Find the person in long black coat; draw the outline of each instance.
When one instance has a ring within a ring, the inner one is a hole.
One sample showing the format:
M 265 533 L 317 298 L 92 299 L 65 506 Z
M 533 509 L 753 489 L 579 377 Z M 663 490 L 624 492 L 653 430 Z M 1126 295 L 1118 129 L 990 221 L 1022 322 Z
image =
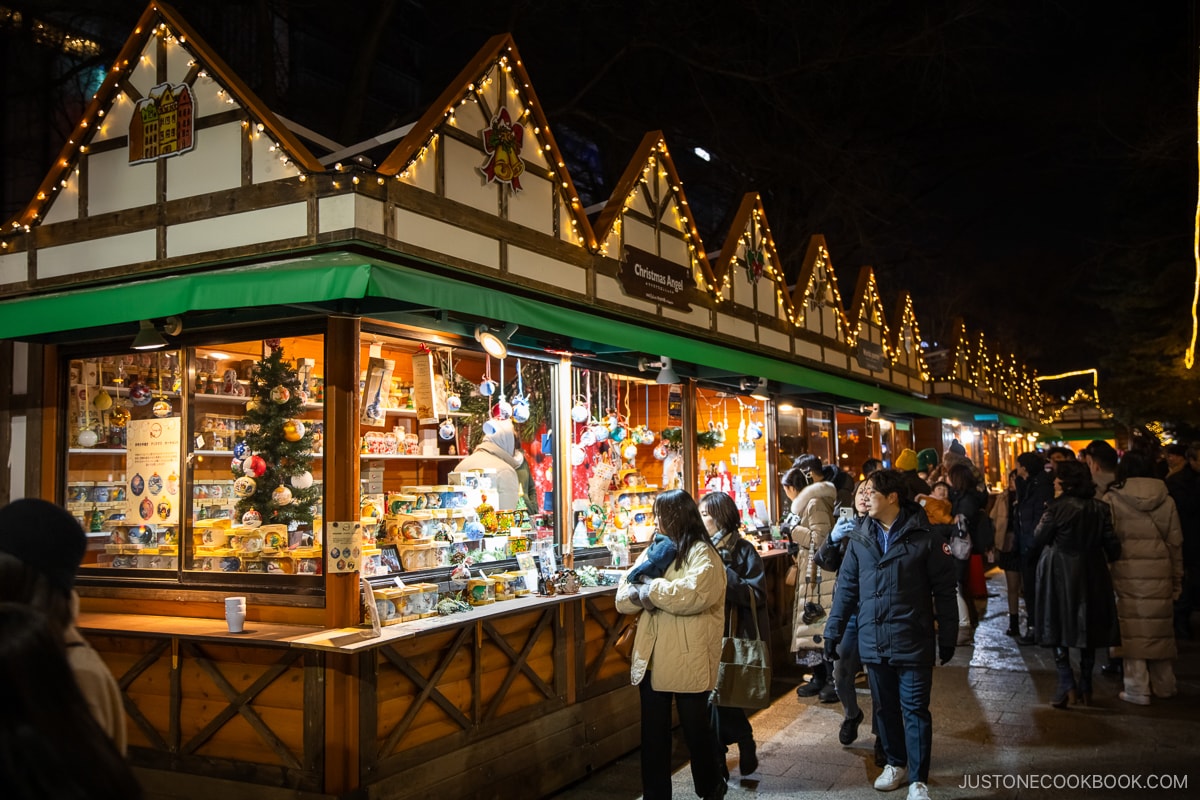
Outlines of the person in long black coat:
M 1053 647 L 1059 681 L 1052 705 L 1063 709 L 1072 701 L 1090 705 L 1095 649 L 1120 644 L 1120 637 L 1115 597 L 1108 564 L 1119 557 L 1121 546 L 1113 528 L 1110 509 L 1104 502 L 1094 499 L 1095 488 L 1089 468 L 1081 462 L 1059 462 L 1053 484 L 1062 494 L 1049 505 L 1036 529 L 1034 547 L 1037 555 L 1035 636 L 1039 645 Z M 1078 683 L 1071 664 L 1070 648 L 1080 649 Z
M 1047 506 L 1054 498 L 1054 489 L 1051 478 L 1045 469 L 1046 461 L 1039 453 L 1027 452 L 1019 455 L 1017 459 L 1017 501 L 1014 515 L 1012 519 L 1021 568 L 1022 591 L 1026 607 L 1026 633 L 1017 640 L 1022 645 L 1032 645 L 1036 643 L 1035 627 L 1036 613 L 1036 579 L 1037 557 L 1034 551 L 1034 543 L 1036 527 Z

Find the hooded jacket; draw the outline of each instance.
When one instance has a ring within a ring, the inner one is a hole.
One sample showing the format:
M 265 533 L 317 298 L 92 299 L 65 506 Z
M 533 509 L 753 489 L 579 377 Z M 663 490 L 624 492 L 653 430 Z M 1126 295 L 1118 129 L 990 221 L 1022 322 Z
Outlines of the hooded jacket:
M 827 611 L 832 603 L 835 577 L 822 575 L 815 563 L 810 561 L 810 552 L 815 555 L 820 549 L 832 528 L 834 507 L 837 501 L 837 490 L 832 482 L 823 480 L 805 486 L 792 502 L 787 533 L 791 540 L 798 548 L 797 558 L 798 574 L 795 589 L 791 651 L 820 649 L 821 645 L 810 637 L 802 635 L 804 624 L 801 617 L 807 594 L 811 593 L 822 607 Z
M 1111 566 L 1112 581 L 1116 593 L 1121 635 L 1120 655 L 1125 658 L 1157 660 L 1174 658 L 1177 654 L 1173 621 L 1173 600 L 1180 596 L 1183 570 L 1182 555 L 1182 530 L 1174 502 L 1168 495 L 1165 483 L 1158 478 L 1128 478 L 1124 485 L 1111 487 L 1104 497 L 1112 511 L 1113 523 L 1121 547 L 1120 556 Z
M 484 438 L 471 454 L 461 460 L 455 468 L 455 472 L 496 470 L 494 476 L 496 498 L 492 505 L 498 510 L 516 510 L 520 487 L 520 483 L 517 472 L 518 463 L 514 455 L 515 437 L 511 422 L 507 420 L 493 420 L 497 430 L 491 434 L 485 434 Z
M 857 613 L 859 654 L 864 663 L 881 663 L 886 657 L 892 665 L 911 667 L 932 667 L 939 648 L 955 648 L 958 626 L 956 567 L 948 545 L 942 537 L 930 531 L 924 514 L 916 504 L 905 504 L 893 525 L 889 549 L 885 555 L 874 537 L 872 518 L 864 518 L 850 535 L 850 543 L 838 574 L 834 603 L 825 630 L 825 638 L 841 640 L 847 621 Z
M 685 555 L 681 567 L 672 561 L 663 576 L 654 578 L 649 583 L 649 598 L 656 608 L 646 611 L 629 601 L 630 585 L 624 577 L 616 590 L 615 608 L 623 614 L 639 613 L 631 661 L 631 684 L 639 685 L 649 670 L 652 686 L 655 691 L 689 693 L 710 691 L 715 688 L 722 641 L 726 590 L 726 570 L 716 550 L 706 540 L 695 543 Z M 643 550 L 636 565 L 647 557 Z

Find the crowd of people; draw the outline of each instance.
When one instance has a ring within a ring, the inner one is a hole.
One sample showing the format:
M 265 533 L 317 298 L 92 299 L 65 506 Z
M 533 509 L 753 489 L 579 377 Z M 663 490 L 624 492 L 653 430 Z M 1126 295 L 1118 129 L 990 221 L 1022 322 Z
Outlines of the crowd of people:
M 977 554 L 1004 572 L 1009 614 L 1007 633 L 1020 645 L 1051 648 L 1058 678 L 1050 704 L 1061 709 L 1092 703 L 1097 653 L 1105 672 L 1123 679 L 1119 699 L 1141 706 L 1178 692 L 1173 669 L 1177 638 L 1190 638 L 1200 551 L 1200 446 L 1169 446 L 1160 461 L 1137 449 L 1120 455 L 1108 442 L 1094 441 L 1077 454 L 1066 447 L 1021 454 L 1003 489 L 991 495 L 981 472 L 956 440 L 945 452 L 904 450 L 891 469 L 872 459 L 854 486 L 814 455 L 802 454 L 780 477 L 788 503 L 779 529 L 794 559 L 786 582 L 793 593 L 790 651 L 803 677 L 796 696 L 843 707 L 838 739 L 845 746 L 855 742 L 868 713 L 859 703 L 855 683 L 865 671 L 880 792 L 907 786 L 910 800 L 927 798 L 934 722 L 929 709 L 935 666 L 950 662 L 958 646 L 970 644 L 980 617 L 969 588 L 968 558 Z M 725 796 L 730 748 L 736 744 L 741 780 L 757 780 L 758 761 L 752 725 L 744 709 L 714 705 L 712 694 L 722 636 L 749 636 L 750 607 L 759 613 L 759 628 L 766 628 L 763 564 L 753 544 L 740 534 L 736 507 L 724 493 L 707 494 L 697 504 L 683 491 L 662 494 L 655 508 L 661 532 L 679 545 L 675 563 L 648 584 L 621 584 L 616 605 L 624 613 L 642 613 L 631 677 L 641 690 L 643 791 L 646 798 L 669 797 L 669 721 L 672 699 L 679 712 L 697 794 L 704 799 Z M 689 641 L 690 667 L 684 671 L 677 645 Z

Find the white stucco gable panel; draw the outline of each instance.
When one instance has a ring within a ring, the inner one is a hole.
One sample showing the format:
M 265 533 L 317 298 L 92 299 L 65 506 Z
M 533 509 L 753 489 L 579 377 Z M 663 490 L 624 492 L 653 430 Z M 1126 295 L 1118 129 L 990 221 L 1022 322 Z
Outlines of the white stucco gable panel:
M 134 103 L 125 92 L 119 91 L 99 121 L 99 126 L 93 135 L 92 144 L 94 145 L 107 139 L 123 137 L 127 135 L 134 107 Z
M 767 327 L 759 327 L 758 332 L 760 343 L 767 347 L 786 353 L 790 351 L 790 337 L 786 334 Z
M 396 212 L 396 239 L 425 249 L 455 257 L 472 263 L 495 269 L 499 268 L 500 244 L 498 240 L 470 232 L 454 225 L 444 223 L 397 207 Z
M 252 163 L 251 176 L 252 182 L 258 184 L 282 179 L 298 177 L 301 171 L 281 147 L 276 147 L 274 142 L 268 135 L 261 133 L 254 133 L 251 139 Z M 198 137 L 198 146 L 204 141 Z M 200 131 L 197 137 L 206 132 Z M 285 164 L 284 159 L 289 159 Z
M 514 193 L 508 199 L 508 214 L 510 221 L 546 234 L 553 233 L 554 213 L 553 199 L 556 183 L 526 172 L 521 178 L 522 190 Z
M 121 210 L 150 205 L 155 203 L 156 168 L 153 163 L 129 165 L 127 149 L 91 154 L 87 156 L 88 181 L 88 212 L 90 216 Z
M 726 314 L 718 313 L 716 316 L 717 332 L 742 341 L 755 342 L 755 326 L 753 322 Z
M 307 235 L 307 207 L 305 203 L 295 203 L 287 205 L 169 226 L 166 233 L 167 257 L 175 257 L 287 239 L 299 238 Z
M 383 235 L 384 229 L 384 203 L 356 193 L 318 199 L 318 233 L 325 233 L 356 228 Z
M 171 200 L 241 187 L 241 138 L 243 129 L 240 123 L 232 123 L 197 131 L 195 150 L 165 159 L 167 174 L 167 199 Z
M 43 213 L 42 224 L 49 225 L 59 222 L 75 220 L 79 218 L 79 194 L 78 189 L 80 182 L 77 174 L 71 172 L 67 187 L 60 187 L 54 196 L 47 211 Z
M 27 267 L 28 253 L 14 253 L 6 255 L 0 255 L 0 286 L 25 282 L 27 275 Z
M 132 233 L 51 247 L 40 248 L 38 252 L 37 278 L 44 279 L 88 273 L 97 270 L 119 266 L 154 261 L 156 253 L 156 232 L 152 229 Z
M 498 184 L 487 184 L 479 167 L 484 163 L 484 159 L 479 151 L 458 141 L 443 137 L 444 150 L 445 194 L 447 199 L 466 204 L 492 215 L 497 215 L 499 210 Z
M 508 271 L 512 274 L 555 286 L 579 295 L 587 294 L 587 273 L 585 269 L 571 266 L 531 251 L 510 246 L 508 250 Z

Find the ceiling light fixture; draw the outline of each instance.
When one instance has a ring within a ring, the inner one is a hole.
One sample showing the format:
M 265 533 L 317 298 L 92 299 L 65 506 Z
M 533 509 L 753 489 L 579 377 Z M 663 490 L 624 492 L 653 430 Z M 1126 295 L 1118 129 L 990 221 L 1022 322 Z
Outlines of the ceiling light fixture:
M 150 350 L 164 348 L 168 343 L 149 320 L 142 320 L 139 322 L 140 328 L 132 343 L 132 349 L 139 350 Z
M 639 371 L 645 372 L 653 368 L 660 369 L 656 378 L 656 383 L 665 385 L 670 384 L 678 384 L 682 382 L 679 377 L 673 369 L 670 357 L 661 356 L 659 361 L 651 362 L 646 357 L 639 358 L 638 365 Z
M 507 343 L 518 329 L 518 325 L 510 323 L 497 333 L 484 324 L 477 325 L 474 331 L 474 338 L 491 357 L 502 359 L 507 357 Z

